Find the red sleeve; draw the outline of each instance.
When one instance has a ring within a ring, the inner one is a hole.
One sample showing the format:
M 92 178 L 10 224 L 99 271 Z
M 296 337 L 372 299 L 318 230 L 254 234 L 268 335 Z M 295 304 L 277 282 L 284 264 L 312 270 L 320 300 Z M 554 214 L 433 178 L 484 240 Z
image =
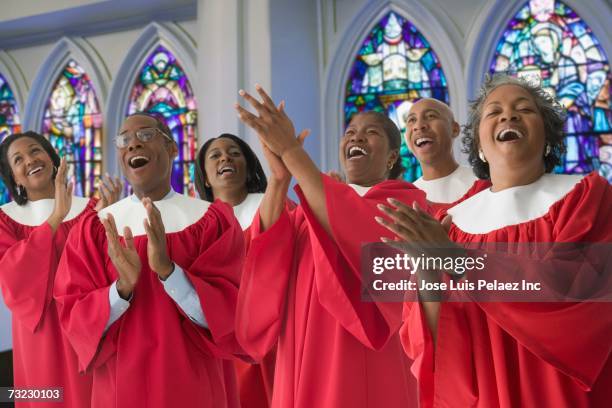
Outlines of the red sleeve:
M 295 268 L 295 258 L 303 255 L 296 253 L 296 236 L 300 224 L 299 209 L 295 212 L 288 212 L 286 207 L 276 222 L 266 232 L 261 232 L 259 212 L 255 217 L 251 229 L 251 239 L 240 286 L 236 322 L 237 338 L 246 351 L 254 360 L 261 361 L 277 342 L 283 320 L 288 293 L 289 279 Z
M 555 303 L 502 303 L 482 302 L 478 305 L 498 324 L 513 337 L 532 352 L 578 382 L 586 390 L 590 390 L 612 353 L 612 303 L 607 302 Z M 553 206 L 548 214 L 554 225 L 555 242 L 612 243 L 612 222 L 610 218 L 610 208 L 612 208 L 612 188 L 606 180 L 595 174 L 591 174 L 578 184 L 566 198 Z M 582 273 L 590 273 L 593 263 L 574 265 L 579 280 Z M 609 254 L 608 257 L 608 269 L 594 272 L 609 274 Z
M 433 401 L 434 379 L 434 352 L 433 339 L 429 328 L 425 319 L 425 314 L 420 302 L 405 302 L 403 308 L 402 325 L 399 332 L 402 345 L 407 356 L 414 361 L 411 366 L 411 371 L 418 381 L 420 406 L 427 406 L 428 401 Z
M 46 222 L 39 226 L 21 232 L 17 230 L 24 227 L 17 224 L 0 210 L 0 283 L 5 302 L 15 318 L 29 330 L 33 333 L 41 321 L 45 310 L 52 298 L 51 287 L 57 265 L 58 257 L 54 242 L 54 234 L 50 225 Z
M 186 274 L 193 285 L 199 297 L 201 306 L 208 324 L 208 331 L 193 323 L 190 319 L 185 319 L 185 327 L 189 335 L 199 338 L 212 354 L 220 357 L 241 353 L 235 335 L 235 321 L 239 282 L 244 260 L 244 242 L 243 231 L 233 214 L 231 207 L 217 200 L 207 211 L 205 218 L 204 228 L 197 233 L 200 241 L 198 255 L 187 265 L 181 265 Z M 187 228 L 186 233 L 190 235 L 193 231 Z M 168 245 L 172 248 L 179 245 Z
M 390 237 L 390 233 L 376 222 L 374 217 L 382 214 L 377 208 L 378 204 L 387 204 L 387 198 L 391 197 L 403 202 L 411 204 L 415 201 L 423 208 L 427 208 L 424 192 L 407 183 L 393 180 L 383 182 L 372 188 L 361 198 L 353 188 L 343 183 L 338 182 L 323 174 L 322 178 L 325 191 L 328 216 L 333 236 L 329 235 L 322 227 L 310 209 L 298 186 L 296 190 L 300 198 L 308 223 L 313 255 L 315 259 L 315 280 L 320 302 L 340 324 L 365 346 L 374 349 L 381 349 L 397 330 L 401 322 L 401 303 L 388 303 L 364 301 L 362 298 L 361 257 L 362 244 L 379 242 L 382 236 Z
M 104 330 L 110 314 L 109 295 L 109 287 L 117 278 L 117 274 L 107 255 L 107 247 L 104 229 L 95 212 L 91 212 L 72 228 L 59 264 L 54 290 L 54 296 L 58 305 L 61 326 L 77 355 L 80 371 L 87 371 L 90 367 L 100 365 L 114 353 L 119 324 L 113 324 L 104 335 Z

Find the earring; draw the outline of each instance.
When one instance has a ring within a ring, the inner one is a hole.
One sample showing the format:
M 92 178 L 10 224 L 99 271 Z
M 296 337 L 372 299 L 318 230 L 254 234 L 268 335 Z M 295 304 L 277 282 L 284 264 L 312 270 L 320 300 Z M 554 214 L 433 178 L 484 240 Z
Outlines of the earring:
M 478 156 L 482 162 L 487 163 L 487 161 L 482 150 L 479 150 Z
M 19 185 L 16 186 L 17 195 L 20 196 L 24 196 L 25 190 L 23 186 Z
M 53 166 L 53 172 L 52 177 L 55 177 L 56 176 L 58 172 L 58 168 L 57 166 Z
M 545 152 L 544 156 L 546 157 L 550 155 L 552 149 L 549 143 L 547 143 L 545 148 Z

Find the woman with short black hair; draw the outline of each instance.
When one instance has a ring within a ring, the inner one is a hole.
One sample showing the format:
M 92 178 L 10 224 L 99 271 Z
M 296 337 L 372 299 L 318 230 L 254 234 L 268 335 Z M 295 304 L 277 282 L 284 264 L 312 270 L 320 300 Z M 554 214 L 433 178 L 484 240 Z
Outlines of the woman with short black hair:
M 0 285 L 5 302 L 12 313 L 14 388 L 62 388 L 63 407 L 80 407 L 89 406 L 91 393 L 91 376 L 78 374 L 76 356 L 60 328 L 58 311 L 52 295 L 56 269 L 69 232 L 85 213 L 99 209 L 104 205 L 117 199 L 122 189 L 118 180 L 114 182 L 107 178 L 108 187 L 101 186 L 102 199 L 96 204 L 97 200 L 72 196 L 73 184 L 67 182 L 67 164 L 59 156 L 48 140 L 38 133 L 30 131 L 9 136 L 0 144 L 0 173 L 14 200 L 0 207 Z M 46 402 L 34 401 L 21 401 L 18 406 L 55 406 L 59 398 L 59 391 Z

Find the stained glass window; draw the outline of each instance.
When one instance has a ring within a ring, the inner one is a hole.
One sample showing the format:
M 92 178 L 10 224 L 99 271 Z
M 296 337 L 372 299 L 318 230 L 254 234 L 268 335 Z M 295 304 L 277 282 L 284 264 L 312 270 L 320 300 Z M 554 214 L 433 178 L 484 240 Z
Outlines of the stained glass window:
M 525 4 L 509 23 L 498 44 L 489 72 L 507 72 L 512 75 L 530 77 L 541 81 L 543 87 L 558 98 L 567 109 L 568 116 L 565 126 L 567 151 L 562 164 L 554 170 L 559 173 L 584 174 L 598 169 L 603 176 L 612 182 L 612 114 L 610 65 L 603 48 L 586 23 L 570 8 L 562 2 L 553 0 L 532 0 Z
M 346 85 L 346 96 L 344 108 L 345 126 L 357 112 L 373 110 L 385 113 L 396 123 L 404 136 L 406 128 L 406 118 L 413 103 L 422 98 L 435 98 L 448 104 L 448 91 L 446 78 L 436 54 L 429 43 L 413 24 L 394 12 L 389 12 L 373 29 L 364 41 L 353 64 Z M 410 182 L 423 175 L 418 162 L 402 140 L 401 157 L 405 170 L 404 178 Z
M 195 197 L 195 172 L 194 163 L 197 146 L 197 120 L 196 101 L 192 88 L 184 71 L 174 55 L 169 50 L 162 46 L 158 46 L 148 57 L 137 78 L 131 93 L 127 114 L 138 112 L 147 112 L 163 116 L 179 148 L 179 153 L 173 165 L 172 184 L 175 191 Z
M 45 110 L 43 122 L 43 133 L 56 149 L 61 157 L 65 157 L 69 166 L 74 187 L 74 194 L 79 196 L 90 197 L 94 195 L 102 172 L 102 116 L 92 83 L 85 71 L 74 60 L 70 60 L 59 76 L 52 90 Z
M 6 137 L 11 134 L 21 132 L 20 120 L 18 114 L 16 102 L 12 90 L 4 77 L 0 74 L 0 142 Z M 4 183 L 0 179 L 0 205 L 10 201 L 10 195 Z

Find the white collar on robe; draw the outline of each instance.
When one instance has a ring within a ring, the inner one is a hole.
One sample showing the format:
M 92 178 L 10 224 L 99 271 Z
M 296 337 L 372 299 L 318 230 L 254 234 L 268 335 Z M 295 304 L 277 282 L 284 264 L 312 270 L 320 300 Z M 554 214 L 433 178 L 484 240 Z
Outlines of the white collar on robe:
M 55 199 L 40 199 L 42 200 L 30 201 L 28 200 L 26 204 L 22 206 L 13 201 L 0 207 L 11 219 L 23 225 L 32 226 L 38 226 L 44 223 L 51 215 L 54 209 Z M 71 208 L 68 214 L 63 221 L 64 222 L 74 219 L 83 212 L 89 202 L 89 198 L 73 196 Z
M 200 220 L 206 212 L 211 204 L 209 202 L 179 194 L 172 191 L 161 200 L 153 202 L 160 212 L 166 233 L 171 233 L 181 231 Z M 132 195 L 119 201 L 112 205 L 101 210 L 98 215 L 101 219 L 106 218 L 107 214 L 111 213 L 114 217 L 119 235 L 123 236 L 124 227 L 128 226 L 131 230 L 134 237 L 139 236 L 146 235 L 143 224 L 144 220 L 147 216 L 144 206 L 136 196 Z
M 234 214 L 243 230 L 249 228 L 252 223 L 254 217 L 260 205 L 264 195 L 263 193 L 251 193 L 247 195 L 244 201 L 237 205 L 233 207 Z
M 452 216 L 452 222 L 462 231 L 472 234 L 483 234 L 512 225 L 516 225 L 542 217 L 548 212 L 551 206 L 567 195 L 584 176 L 580 175 L 569 175 L 545 174 L 536 181 L 528 185 L 513 187 L 497 192 L 492 192 L 490 188 L 482 191 L 448 210 L 447 213 Z
M 363 197 L 372 187 L 361 186 L 356 184 L 347 184 L 356 191 L 359 196 Z
M 422 177 L 413 182 L 414 185 L 425 192 L 427 200 L 436 203 L 451 203 L 461 198 L 472 186 L 477 179 L 470 167 L 458 166 L 452 173 L 446 176 L 432 180 L 424 180 Z

